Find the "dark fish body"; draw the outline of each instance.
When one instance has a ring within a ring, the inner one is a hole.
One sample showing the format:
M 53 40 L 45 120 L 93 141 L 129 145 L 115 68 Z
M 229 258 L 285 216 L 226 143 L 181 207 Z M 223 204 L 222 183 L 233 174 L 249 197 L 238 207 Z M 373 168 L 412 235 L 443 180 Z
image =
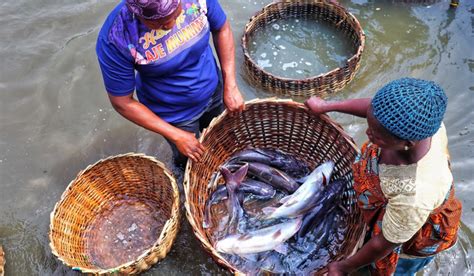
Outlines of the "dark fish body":
M 226 185 L 228 194 L 227 207 L 228 212 L 229 216 L 229 232 L 232 233 L 236 231 L 240 218 L 243 216 L 244 212 L 238 198 L 237 191 L 238 188 L 241 184 L 247 173 L 248 169 L 248 165 L 245 165 L 240 168 L 234 173 L 230 172 L 226 167 L 222 167 L 220 171 L 224 178 Z
M 241 205 L 243 201 L 244 197 L 244 193 L 250 193 L 254 195 L 260 199 L 269 199 L 275 196 L 276 190 L 271 186 L 265 183 L 258 181 L 250 179 L 245 179 L 240 185 L 237 189 L 238 191 L 238 199 Z M 221 185 L 213 192 L 206 202 L 205 209 L 203 224 L 203 228 L 208 228 L 212 227 L 211 216 L 211 207 L 219 202 L 228 198 L 228 194 L 226 185 Z
M 286 191 L 291 192 L 291 193 L 297 190 L 299 186 L 297 182 L 293 178 L 289 176 L 285 173 L 268 165 L 262 163 L 258 163 L 254 162 L 255 163 L 248 163 L 248 169 L 250 174 L 262 181 L 278 189 Z
M 251 179 L 247 179 L 242 182 L 242 183 L 239 189 L 239 191 L 246 193 L 250 193 L 260 198 L 261 199 L 269 199 L 275 196 L 276 192 L 276 191 L 272 186 L 262 182 Z
M 304 217 L 302 225 L 298 233 L 298 237 L 302 237 L 312 230 L 315 226 L 315 224 L 320 223 L 325 221 L 324 217 L 329 213 L 333 212 L 337 204 L 337 199 L 341 196 L 346 184 L 345 180 L 335 180 L 329 185 L 325 188 L 318 198 L 319 200 L 318 204 Z
M 276 149 L 258 149 L 250 148 L 239 152 L 231 157 L 231 161 L 236 161 L 255 162 L 264 164 L 272 166 L 291 175 L 293 177 L 300 177 L 307 174 L 309 170 L 308 166 L 303 162 L 300 161 L 292 156 L 281 151 Z

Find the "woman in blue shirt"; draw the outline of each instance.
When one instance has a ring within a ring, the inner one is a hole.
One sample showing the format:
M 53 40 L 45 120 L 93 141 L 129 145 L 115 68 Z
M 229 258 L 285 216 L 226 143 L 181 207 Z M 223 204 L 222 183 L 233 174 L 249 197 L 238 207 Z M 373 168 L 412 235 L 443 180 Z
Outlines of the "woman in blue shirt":
M 172 147 L 176 164 L 184 165 L 187 156 L 197 163 L 205 150 L 197 139 L 200 131 L 208 125 L 211 119 L 221 113 L 225 105 L 230 112 L 238 112 L 244 109 L 244 101 L 235 81 L 234 41 L 229 22 L 217 0 L 127 0 L 120 3 L 109 15 L 101 29 L 97 42 L 96 50 L 106 90 L 113 106 L 122 116 L 141 126 L 164 136 Z M 217 66 L 209 41 L 211 32 L 222 69 Z M 132 96 L 136 90 L 138 101 Z

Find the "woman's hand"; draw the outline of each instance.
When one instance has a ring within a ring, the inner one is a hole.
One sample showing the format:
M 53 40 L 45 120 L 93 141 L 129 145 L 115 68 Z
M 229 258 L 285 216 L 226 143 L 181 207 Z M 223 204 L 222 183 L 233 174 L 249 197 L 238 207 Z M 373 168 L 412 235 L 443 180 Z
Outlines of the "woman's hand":
M 328 275 L 331 276 L 340 276 L 347 275 L 348 273 L 348 272 L 344 270 L 343 265 L 342 267 L 341 262 L 333 262 L 328 265 Z
M 305 101 L 305 105 L 313 112 L 317 114 L 320 114 L 328 112 L 330 110 L 327 110 L 327 102 L 319 97 L 315 96 L 313 96 L 308 99 L 308 100 Z
M 225 105 L 230 112 L 239 112 L 243 111 L 245 107 L 243 98 L 237 86 L 238 85 L 235 85 L 229 88 L 225 88 L 224 91 L 223 100 Z
M 195 162 L 199 162 L 205 150 L 204 146 L 197 140 L 194 133 L 188 132 L 180 129 L 177 135 L 173 140 L 177 148 L 181 153 L 189 158 Z

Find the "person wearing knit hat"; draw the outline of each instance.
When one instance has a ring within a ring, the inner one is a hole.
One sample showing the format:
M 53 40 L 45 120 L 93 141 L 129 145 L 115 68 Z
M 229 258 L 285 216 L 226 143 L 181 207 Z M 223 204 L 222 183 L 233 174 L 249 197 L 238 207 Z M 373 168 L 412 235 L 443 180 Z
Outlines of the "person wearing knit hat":
M 451 171 L 446 130 L 442 121 L 447 108 L 447 98 L 442 88 L 434 82 L 411 78 L 403 78 L 391 82 L 380 89 L 373 98 L 355 99 L 340 101 L 326 101 L 317 97 L 311 97 L 305 103 L 310 110 L 317 114 L 336 111 L 366 118 L 368 126 L 366 133 L 369 139 L 362 147 L 361 152 L 353 164 L 354 189 L 358 197 L 358 204 L 368 228 L 368 235 L 362 248 L 352 257 L 329 264 L 328 269 L 329 275 L 344 275 L 365 266 L 375 275 L 413 275 L 433 260 L 436 254 L 450 248 L 456 243 L 462 208 L 460 201 L 455 197 L 453 178 Z
M 175 163 L 183 167 L 188 157 L 198 162 L 206 149 L 197 139 L 203 128 L 207 127 L 211 120 L 226 108 L 231 112 L 241 112 L 244 108 L 244 100 L 237 86 L 235 71 L 233 35 L 225 13 L 217 0 L 124 0 L 110 13 L 102 27 L 97 40 L 96 51 L 106 91 L 113 107 L 124 117 L 140 126 L 164 136 L 171 146 Z M 220 66 L 218 66 L 209 41 L 212 35 Z

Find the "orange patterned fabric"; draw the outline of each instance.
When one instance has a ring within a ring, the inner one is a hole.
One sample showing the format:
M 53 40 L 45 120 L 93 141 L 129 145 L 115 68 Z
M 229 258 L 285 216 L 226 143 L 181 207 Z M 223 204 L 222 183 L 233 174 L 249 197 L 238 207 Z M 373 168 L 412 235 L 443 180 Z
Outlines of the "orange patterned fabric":
M 449 248 L 454 245 L 457 239 L 457 233 L 460 223 L 461 211 L 462 207 L 460 202 L 454 195 L 454 187 L 453 185 L 444 203 L 430 214 L 427 221 L 419 231 L 408 241 L 403 244 L 388 255 L 372 264 L 370 268 L 372 275 L 390 275 L 394 273 L 399 257 L 400 253 L 416 256 L 425 257 L 433 255 Z M 380 186 L 380 180 L 378 174 L 378 163 L 379 149 L 376 145 L 369 143 L 365 143 L 362 148 L 361 154 L 357 159 L 353 166 L 354 180 L 354 188 L 357 194 L 358 200 L 358 206 L 361 208 L 365 221 L 369 227 L 369 238 L 376 236 L 382 233 L 382 220 L 385 213 L 385 208 L 388 202 L 383 193 Z

